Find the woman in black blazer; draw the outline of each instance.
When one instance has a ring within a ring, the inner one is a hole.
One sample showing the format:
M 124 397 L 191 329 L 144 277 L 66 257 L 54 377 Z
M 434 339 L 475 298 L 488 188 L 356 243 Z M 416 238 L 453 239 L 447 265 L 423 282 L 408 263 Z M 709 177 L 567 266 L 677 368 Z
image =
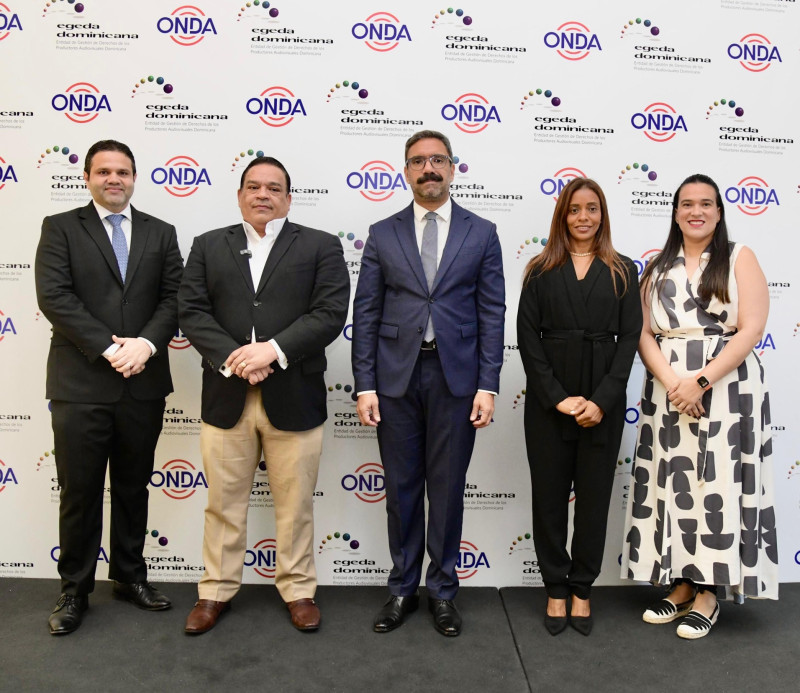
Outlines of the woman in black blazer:
M 586 636 L 593 628 L 589 600 L 591 587 L 601 568 L 609 504 L 626 409 L 626 386 L 643 323 L 635 264 L 612 248 L 607 204 L 601 188 L 592 179 L 576 178 L 563 189 L 555 207 L 548 241 L 543 251 L 529 262 L 525 270 L 518 314 L 518 342 L 527 378 L 525 413 L 525 435 L 532 482 L 533 533 L 536 552 L 548 599 L 544 625 L 553 636 L 563 631 L 568 623 L 567 600 L 571 595 L 571 625 Z M 572 546 L 567 552 L 568 512 L 573 486 L 575 499 Z

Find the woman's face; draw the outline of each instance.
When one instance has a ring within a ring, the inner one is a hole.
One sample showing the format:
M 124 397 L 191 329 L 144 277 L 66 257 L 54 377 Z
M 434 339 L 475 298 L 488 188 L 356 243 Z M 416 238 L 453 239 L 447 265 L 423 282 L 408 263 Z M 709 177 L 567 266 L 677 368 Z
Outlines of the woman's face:
M 682 232 L 685 241 L 701 244 L 707 244 L 712 238 L 721 217 L 720 210 L 716 202 L 716 191 L 710 184 L 697 182 L 684 185 L 679 191 L 677 208 L 675 212 L 675 220 Z
M 588 187 L 584 187 L 577 190 L 573 193 L 568 207 L 566 220 L 572 246 L 579 245 L 590 247 L 603 220 L 600 201 L 598 195 Z

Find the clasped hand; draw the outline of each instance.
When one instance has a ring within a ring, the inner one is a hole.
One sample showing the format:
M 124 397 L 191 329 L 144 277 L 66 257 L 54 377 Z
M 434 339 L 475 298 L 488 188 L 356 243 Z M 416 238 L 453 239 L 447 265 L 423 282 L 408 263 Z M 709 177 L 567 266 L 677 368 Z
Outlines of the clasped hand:
M 597 425 L 602 421 L 604 414 L 603 410 L 593 402 L 581 396 L 575 396 L 573 397 L 567 397 L 556 405 L 557 410 L 564 414 L 573 416 L 578 425 L 585 428 L 589 428 Z
M 232 352 L 225 363 L 232 373 L 254 385 L 266 379 L 274 370 L 271 366 L 278 358 L 277 353 L 270 342 L 257 342 L 242 346 Z
M 146 361 L 150 358 L 151 354 L 150 346 L 144 340 L 135 337 L 127 338 L 120 338 L 112 334 L 113 343 L 121 345 L 119 349 L 111 355 L 106 357 L 112 367 L 126 378 L 139 374 L 144 370 Z
M 690 415 L 696 418 L 700 418 L 705 412 L 701 402 L 703 390 L 699 385 L 694 377 L 687 377 L 681 379 L 667 390 L 667 396 L 669 401 L 678 412 Z

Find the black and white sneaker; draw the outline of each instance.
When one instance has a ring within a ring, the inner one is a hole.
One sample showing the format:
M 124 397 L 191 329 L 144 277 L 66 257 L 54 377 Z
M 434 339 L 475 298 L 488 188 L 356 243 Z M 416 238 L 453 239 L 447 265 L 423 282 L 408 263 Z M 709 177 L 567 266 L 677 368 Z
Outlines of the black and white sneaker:
M 689 613 L 694 603 L 694 596 L 691 599 L 677 605 L 665 598 L 647 608 L 642 617 L 645 622 L 653 624 L 662 624 L 671 622 Z
M 710 631 L 712 626 L 717 620 L 719 612 L 719 604 L 717 603 L 710 619 L 694 609 L 682 620 L 677 629 L 677 635 L 682 638 L 687 639 L 697 639 L 706 636 Z

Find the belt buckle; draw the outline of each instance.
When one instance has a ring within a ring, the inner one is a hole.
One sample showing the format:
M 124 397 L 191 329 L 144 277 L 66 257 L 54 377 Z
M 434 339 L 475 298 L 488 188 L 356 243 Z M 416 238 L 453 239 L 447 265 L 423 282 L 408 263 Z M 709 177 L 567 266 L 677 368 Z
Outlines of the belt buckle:
M 435 338 L 429 342 L 422 341 L 420 349 L 422 351 L 435 351 L 437 348 L 436 340 Z

